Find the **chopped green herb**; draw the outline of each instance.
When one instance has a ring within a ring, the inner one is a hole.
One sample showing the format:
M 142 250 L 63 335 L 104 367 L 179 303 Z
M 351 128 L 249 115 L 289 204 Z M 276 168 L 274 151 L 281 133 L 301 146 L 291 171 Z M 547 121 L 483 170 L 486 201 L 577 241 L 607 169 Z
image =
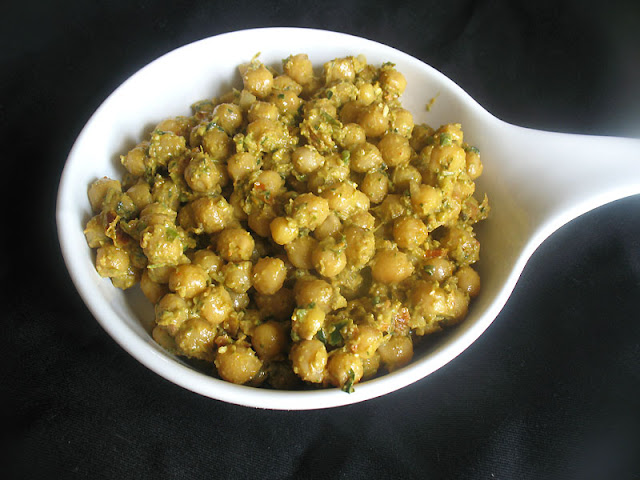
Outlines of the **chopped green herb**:
M 280 99 L 284 99 L 285 97 L 285 95 L 283 93 L 279 93 L 281 94 L 278 94 L 278 98 Z
M 327 343 L 327 339 L 325 335 L 324 331 L 322 328 L 316 333 L 315 337 L 319 340 L 324 344 L 326 345 Z
M 373 296 L 372 303 L 374 306 L 379 304 L 381 301 L 381 299 L 379 295 Z
M 345 165 L 348 165 L 350 160 L 350 151 L 348 150 L 343 150 L 341 154 L 341 156 L 342 160 Z
M 440 135 L 440 146 L 450 146 L 454 143 L 453 142 L 451 135 L 448 133 L 443 133 L 441 134 Z
M 342 388 L 343 391 L 347 393 L 352 393 L 354 392 L 354 388 L 353 386 L 355 382 L 355 373 L 352 368 L 350 370 L 349 368 L 348 378 L 347 380 Z
M 343 337 L 340 331 L 349 321 L 345 320 L 334 325 L 334 329 L 330 334 L 328 339 L 328 343 L 333 346 L 336 346 L 343 342 Z
M 424 269 L 425 273 L 431 276 L 433 276 L 435 272 L 435 266 L 433 265 L 424 265 Z
M 328 89 L 326 93 L 327 99 L 331 99 L 333 95 L 333 91 L 329 90 Z
M 322 111 L 321 114 L 324 120 L 331 125 L 336 126 L 340 126 L 340 122 L 339 122 L 333 117 L 331 115 L 324 111 Z
M 167 227 L 165 232 L 167 240 L 172 241 L 176 239 L 179 236 L 178 231 L 170 227 Z

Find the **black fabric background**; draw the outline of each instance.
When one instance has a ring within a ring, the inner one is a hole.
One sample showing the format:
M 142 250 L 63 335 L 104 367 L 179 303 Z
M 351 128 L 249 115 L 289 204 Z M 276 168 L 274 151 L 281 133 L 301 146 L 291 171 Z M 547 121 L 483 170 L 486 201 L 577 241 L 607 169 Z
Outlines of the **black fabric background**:
M 640 195 L 610 204 L 571 222 L 546 241 L 531 259 L 505 309 L 476 343 L 451 363 L 420 382 L 385 397 L 347 407 L 313 412 L 278 412 L 249 409 L 204 398 L 173 385 L 137 363 L 104 332 L 80 300 L 66 272 L 57 243 L 54 213 L 58 179 L 72 143 L 94 110 L 126 78 L 154 58 L 185 43 L 226 31 L 263 26 L 306 26 L 346 32 L 377 40 L 420 58 L 449 76 L 498 117 L 519 125 L 565 132 L 633 136 L 640 126 L 640 13 L 636 2 L 428 1 L 255 2 L 131 1 L 14 2 L 4 6 L 0 22 L 0 133 L 3 173 L 3 257 L 0 266 L 3 296 L 0 375 L 0 464 L 5 478 L 266 478 L 640 479 Z

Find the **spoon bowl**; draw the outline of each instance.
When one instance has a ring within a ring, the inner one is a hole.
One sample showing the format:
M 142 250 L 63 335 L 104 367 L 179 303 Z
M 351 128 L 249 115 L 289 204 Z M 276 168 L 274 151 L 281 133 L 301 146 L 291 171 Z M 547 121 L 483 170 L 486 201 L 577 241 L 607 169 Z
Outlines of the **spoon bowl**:
M 58 232 L 63 256 L 76 288 L 96 319 L 125 350 L 153 371 L 183 387 L 212 398 L 246 406 L 275 409 L 318 409 L 354 403 L 389 393 L 421 379 L 455 358 L 480 336 L 503 308 L 530 256 L 545 238 L 570 220 L 609 201 L 640 193 L 640 140 L 563 134 L 537 131 L 510 125 L 492 116 L 451 80 L 417 59 L 385 45 L 354 36 L 319 30 L 288 28 L 269 28 L 234 32 L 198 41 L 170 52 L 137 72 L 108 97 L 87 123 L 70 152 L 60 182 L 57 207 Z M 364 54 L 370 64 L 394 63 L 407 79 L 407 88 L 402 98 L 403 106 L 413 113 L 415 124 L 424 123 L 434 126 L 455 122 L 462 124 L 466 140 L 480 149 L 485 169 L 477 184 L 477 195 L 488 194 L 493 214 L 477 230 L 482 249 L 478 267 L 483 284 L 480 296 L 471 304 L 469 314 L 461 324 L 441 336 L 407 366 L 392 373 L 356 385 L 355 393 L 347 394 L 337 389 L 310 391 L 275 391 L 231 384 L 204 374 L 158 346 L 149 335 L 154 310 L 138 289 L 122 293 L 96 273 L 92 254 L 84 239 L 83 226 L 92 214 L 85 190 L 90 183 L 103 175 L 120 178 L 119 156 L 141 140 L 152 126 L 168 116 L 189 115 L 189 105 L 203 98 L 211 98 L 242 84 L 236 68 L 259 52 L 263 63 L 279 68 L 281 60 L 294 53 L 307 53 L 316 67 L 336 57 Z M 426 106 L 432 98 L 437 98 L 429 111 Z

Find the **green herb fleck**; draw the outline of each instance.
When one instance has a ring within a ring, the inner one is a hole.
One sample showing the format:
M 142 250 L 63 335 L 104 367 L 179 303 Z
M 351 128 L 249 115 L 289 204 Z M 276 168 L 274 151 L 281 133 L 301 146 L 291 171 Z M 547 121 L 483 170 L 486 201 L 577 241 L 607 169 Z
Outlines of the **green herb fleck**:
M 333 95 L 333 91 L 329 90 L 326 93 L 326 95 L 327 99 L 331 99 Z
M 435 272 L 435 266 L 433 265 L 424 265 L 424 270 L 427 275 L 433 276 Z
M 178 231 L 170 227 L 167 227 L 165 232 L 167 240 L 170 241 L 172 241 L 179 237 Z
M 342 160 L 345 165 L 348 165 L 350 160 L 350 151 L 348 150 L 343 150 L 341 154 L 341 156 Z
M 451 135 L 448 133 L 443 133 L 441 134 L 440 135 L 440 146 L 450 146 L 454 143 L 453 142 Z
M 326 345 L 327 343 L 327 339 L 326 337 L 323 329 L 319 329 L 315 336 L 318 340 L 319 340 L 324 344 Z
M 352 368 L 350 370 L 349 368 L 348 378 L 343 387 L 342 388 L 343 391 L 350 394 L 354 392 L 354 388 L 353 386 L 355 382 L 355 373 Z

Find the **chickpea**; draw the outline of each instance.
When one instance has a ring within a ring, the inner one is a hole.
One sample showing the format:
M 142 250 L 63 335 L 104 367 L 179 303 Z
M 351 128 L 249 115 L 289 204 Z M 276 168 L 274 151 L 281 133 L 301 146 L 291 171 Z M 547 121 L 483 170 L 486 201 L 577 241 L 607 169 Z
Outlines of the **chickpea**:
M 260 172 L 253 183 L 253 187 L 256 194 L 267 200 L 266 196 L 266 192 L 270 192 L 268 196 L 276 196 L 283 192 L 285 187 L 284 181 L 278 172 L 271 170 L 265 170 Z
M 413 344 L 411 338 L 404 336 L 392 336 L 387 342 L 378 348 L 378 352 L 383 363 L 389 371 L 394 371 L 409 363 L 413 356 Z
M 414 210 L 418 215 L 425 216 L 438 210 L 442 202 L 442 194 L 441 190 L 426 184 L 417 185 L 412 183 L 410 187 L 411 202 Z
M 478 150 L 470 149 L 466 152 L 466 158 L 465 156 L 466 164 L 466 170 L 468 175 L 471 180 L 475 180 L 482 174 L 483 170 L 483 165 L 480 159 L 480 154 L 476 151 Z
M 257 120 L 263 120 L 276 121 L 279 116 L 279 111 L 276 105 L 268 102 L 256 101 L 250 106 L 248 113 L 248 121 L 253 122 Z
M 279 75 L 274 78 L 272 93 L 272 96 L 277 93 L 285 93 L 290 92 L 297 96 L 301 94 L 303 89 L 302 85 L 300 84 L 285 72 L 285 74 Z
M 175 269 L 176 265 L 158 265 L 146 269 L 146 272 L 150 280 L 156 283 L 162 284 L 166 284 L 168 289 L 169 280 L 171 275 Z M 177 261 L 181 262 L 182 258 Z
M 175 334 L 180 326 L 186 321 L 189 315 L 187 302 L 181 297 L 172 293 L 167 293 L 155 306 L 155 319 L 157 324 L 166 328 L 170 334 Z
M 358 124 L 354 122 L 355 123 L 348 123 L 343 126 L 342 133 L 341 137 L 339 139 L 339 143 L 342 148 L 349 150 L 354 149 L 356 146 L 364 144 L 366 141 L 366 135 L 363 127 Z
M 285 73 L 299 84 L 302 85 L 306 85 L 310 83 L 313 78 L 313 71 L 312 64 L 307 55 L 308 54 L 298 54 L 289 57 L 284 61 L 283 68 Z
M 237 384 L 245 384 L 254 378 L 258 373 L 262 366 L 262 362 L 251 348 L 237 345 L 230 345 L 219 348 L 215 360 L 215 364 L 220 377 L 229 382 Z
M 194 305 L 199 314 L 212 325 L 216 326 L 226 320 L 233 310 L 233 304 L 230 296 L 225 287 L 219 286 L 209 286 L 200 294 L 194 298 Z
M 151 190 L 152 198 L 154 202 L 164 205 L 175 212 L 180 207 L 180 199 L 179 188 L 172 180 L 157 176 Z
M 139 218 L 141 223 L 148 226 L 155 225 L 168 225 L 173 224 L 176 218 L 176 212 L 165 205 L 155 202 L 153 202 L 144 207 L 140 214 Z
M 358 88 L 357 103 L 358 103 L 364 106 L 367 106 L 374 102 L 376 98 L 376 93 L 375 89 L 372 84 L 368 83 L 364 83 Z
M 367 379 L 372 377 L 377 374 L 380 367 L 380 354 L 376 353 L 370 356 L 362 358 L 363 364 L 363 379 Z
M 263 257 L 253 266 L 253 285 L 256 290 L 262 294 L 267 295 L 273 295 L 282 287 L 286 277 L 286 269 L 283 261 L 279 258 Z
M 407 255 L 402 252 L 390 250 L 382 250 L 377 252 L 373 260 L 372 275 L 375 281 L 387 284 L 401 282 L 410 276 L 413 272 L 414 268 Z
M 256 68 L 249 68 L 243 75 L 243 82 L 244 88 L 252 94 L 259 98 L 265 98 L 270 94 L 273 86 L 273 75 L 263 64 Z
M 411 184 L 418 185 L 422 183 L 422 175 L 413 165 L 402 165 L 394 168 L 391 177 L 391 181 L 394 186 L 394 191 L 400 193 L 411 189 Z
M 391 111 L 390 130 L 403 136 L 409 139 L 412 137 L 412 133 L 414 128 L 414 124 L 413 115 L 407 110 L 400 108 Z M 414 148 L 414 150 L 420 150 Z
M 363 266 L 367 264 L 375 254 L 375 238 L 373 232 L 365 230 L 356 226 L 350 226 L 345 230 L 345 234 L 347 246 L 345 252 L 349 264 L 356 266 Z
M 337 243 L 331 236 L 320 242 L 312 252 L 311 257 L 312 263 L 317 272 L 326 277 L 334 277 L 340 273 L 346 266 L 347 262 L 347 258 L 344 252 L 344 242 Z
M 322 224 L 315 229 L 313 233 L 314 237 L 319 241 L 324 239 L 335 234 L 341 230 L 342 224 L 339 218 L 334 213 L 330 213 Z
M 145 296 L 152 304 L 156 304 L 161 298 L 169 292 L 167 285 L 155 282 L 150 278 L 148 273 L 149 271 L 145 269 L 142 275 L 140 282 L 140 286 L 142 291 Z
M 389 166 L 393 167 L 408 164 L 411 157 L 412 151 L 411 147 L 407 138 L 397 133 L 388 132 L 384 135 L 378 143 L 378 148 L 385 163 Z
M 222 267 L 222 274 L 224 278 L 224 285 L 231 290 L 237 293 L 246 293 L 252 285 L 252 263 L 249 261 L 242 261 L 240 262 L 230 262 Z
M 412 217 L 402 217 L 395 220 L 393 227 L 393 238 L 400 248 L 413 249 L 423 245 L 427 239 L 428 233 L 427 227 L 420 219 Z
M 389 107 L 381 103 L 379 104 L 374 103 L 365 108 L 359 116 L 358 122 L 364 129 L 367 137 L 373 138 L 382 136 L 387 130 L 389 126 Z
M 216 162 L 209 155 L 195 155 L 189 162 L 184 171 L 184 177 L 187 183 L 195 192 L 206 193 L 213 193 L 218 186 L 224 186 L 227 182 L 227 172 Z
M 362 105 L 355 101 L 350 101 L 345 103 L 342 107 L 340 111 L 340 119 L 343 124 L 358 124 L 358 121 L 363 112 L 363 108 Z M 363 126 L 359 125 L 362 130 L 362 134 L 367 134 Z
M 328 357 L 327 370 L 329 382 L 335 386 L 343 388 L 350 382 L 350 387 L 361 380 L 364 372 L 362 359 L 352 353 L 340 351 L 335 351 Z
M 390 68 L 388 69 L 383 69 L 379 77 L 379 82 L 381 86 L 385 91 L 394 96 L 400 96 L 404 91 L 406 87 L 407 82 L 403 74 L 394 69 Z
M 301 228 L 307 228 L 312 231 L 325 221 L 329 213 L 329 206 L 326 199 L 315 195 L 310 192 L 297 196 L 292 205 L 292 217 Z
M 232 301 L 233 309 L 238 312 L 242 312 L 246 310 L 250 302 L 249 294 L 245 293 L 237 293 L 233 291 L 228 291 L 229 294 Z
M 270 231 L 274 242 L 280 245 L 285 245 L 290 243 L 298 237 L 299 231 L 298 227 L 295 221 L 287 217 L 275 217 L 270 224 Z
M 434 257 L 436 258 L 431 258 L 425 261 L 424 266 L 424 271 L 428 274 L 430 279 L 440 282 L 444 281 L 452 275 L 454 266 L 450 261 L 445 258 L 441 257 Z
M 330 305 L 331 305 L 333 298 L 333 289 L 326 281 L 311 277 L 312 278 L 298 280 L 294 288 L 294 292 L 297 305 L 303 308 L 307 308 L 311 303 L 325 312 L 329 312 L 331 309 Z
M 351 225 L 359 227 L 365 230 L 373 230 L 376 220 L 374 216 L 370 212 L 361 210 L 354 213 L 349 219 Z
M 216 244 L 219 255 L 226 260 L 232 262 L 237 262 L 250 259 L 252 255 L 255 246 L 255 242 L 251 234 L 242 228 L 234 227 L 224 229 L 219 235 Z
M 383 161 L 382 155 L 376 146 L 370 143 L 366 142 L 363 144 L 358 146 L 351 152 L 350 159 L 350 166 L 353 171 L 363 173 L 377 169 L 382 165 Z
M 143 209 L 153 201 L 148 183 L 137 183 L 129 188 L 126 193 L 133 202 L 137 210 L 139 211 Z
M 316 306 L 312 308 L 302 308 L 295 310 L 292 316 L 292 335 L 305 340 L 311 340 L 322 327 L 324 324 L 326 316 L 324 311 Z
M 226 159 L 231 154 L 232 148 L 232 143 L 231 139 L 224 131 L 214 127 L 212 127 L 205 131 L 205 132 L 202 136 L 201 143 L 204 151 L 214 159 L 219 160 Z
M 197 251 L 193 254 L 192 263 L 194 265 L 198 265 L 212 278 L 220 271 L 224 263 L 222 259 L 216 254 L 210 250 L 203 249 Z
M 422 315 L 430 317 L 441 316 L 445 316 L 448 314 L 449 306 L 447 302 L 447 295 L 444 289 L 430 282 L 422 281 L 417 281 L 410 295 L 411 301 L 418 309 Z
M 130 150 L 125 156 L 121 156 L 120 159 L 122 164 L 129 173 L 136 177 L 144 176 L 149 159 L 147 153 L 148 143 L 142 143 Z
M 209 277 L 206 271 L 201 266 L 190 264 L 185 264 L 177 267 L 170 276 L 169 281 L 169 288 L 183 298 L 192 298 L 203 291 L 207 286 Z
M 96 253 L 96 269 L 100 276 L 105 277 L 117 277 L 125 274 L 129 268 L 130 264 L 129 256 L 125 250 L 115 246 L 116 245 L 106 245 L 99 248 Z
M 385 172 L 375 171 L 366 174 L 360 187 L 362 191 L 369 199 L 373 203 L 380 203 L 388 193 L 389 187 L 389 180 Z
M 348 347 L 351 352 L 359 355 L 362 357 L 369 357 L 373 356 L 382 341 L 383 335 L 377 328 L 369 325 L 358 325 L 357 330 L 355 333 L 347 343 Z
M 323 69 L 324 67 L 325 84 L 329 84 L 333 82 L 341 81 L 354 82 L 356 72 L 352 57 L 345 57 L 347 58 L 336 59 L 324 64 Z
M 318 243 L 312 236 L 302 236 L 285 245 L 285 250 L 289 260 L 296 268 L 305 269 L 313 269 L 313 264 L 311 256 L 312 252 L 316 247 Z
M 469 301 L 469 296 L 465 292 L 458 288 L 451 291 L 448 296 L 448 307 L 447 315 L 449 319 L 448 325 L 452 325 L 459 322 L 463 318 L 465 317 L 468 311 Z
M 291 156 L 292 163 L 297 172 L 304 174 L 310 173 L 321 167 L 324 163 L 324 157 L 318 153 L 318 151 L 313 147 L 309 145 L 304 145 L 306 146 L 299 147 L 294 150 Z
M 93 211 L 97 213 L 101 211 L 106 197 L 110 195 L 122 193 L 121 185 L 119 181 L 110 179 L 104 176 L 102 179 L 97 180 L 91 184 L 88 190 L 88 195 Z
M 176 116 L 178 117 L 169 118 L 162 121 L 154 128 L 157 130 L 174 133 L 176 135 L 185 137 L 188 136 L 190 131 L 193 126 L 194 120 L 188 117 L 180 116 Z
M 227 226 L 232 223 L 234 218 L 233 213 L 233 209 L 225 199 L 221 196 L 215 197 L 202 197 L 194 200 L 191 204 L 194 220 L 198 228 L 203 230 L 206 233 L 216 233 L 221 231 Z
M 144 229 L 141 238 L 140 245 L 151 266 L 156 265 L 171 264 L 175 264 L 183 253 L 183 246 L 179 235 L 174 226 L 156 225 L 152 225 Z
M 152 331 L 152 337 L 155 342 L 160 346 L 170 352 L 175 352 L 177 348 L 176 343 L 174 339 L 167 331 L 165 327 L 155 326 Z
M 155 161 L 156 165 L 162 166 L 166 166 L 170 159 L 179 157 L 184 152 L 186 145 L 186 141 L 184 137 L 177 135 L 172 132 L 165 132 L 157 130 L 152 134 L 148 149 L 150 157 Z
M 265 318 L 271 317 L 282 321 L 290 319 L 295 306 L 295 299 L 292 291 L 284 286 L 272 295 L 263 295 L 258 292 L 253 296 L 258 309 Z
M 268 321 L 256 327 L 253 332 L 251 342 L 254 349 L 260 359 L 264 361 L 272 359 L 283 353 L 287 345 L 287 336 L 282 324 L 274 321 Z
M 463 228 L 457 227 L 447 228 L 445 235 L 441 239 L 442 246 L 448 249 L 450 258 L 451 258 L 460 265 L 465 266 L 473 263 L 478 262 L 480 245 L 478 241 L 471 232 Z
M 175 342 L 180 351 L 188 356 L 207 361 L 213 360 L 215 346 L 216 328 L 202 318 L 192 318 L 185 321 L 178 330 L 175 336 Z
M 215 107 L 213 114 L 217 124 L 229 135 L 233 135 L 242 126 L 243 120 L 242 110 L 239 106 L 232 103 L 222 103 Z
M 247 222 L 252 231 L 261 237 L 269 237 L 270 233 L 270 224 L 276 216 L 273 208 L 265 208 L 259 211 L 255 211 L 248 215 Z
M 458 280 L 458 286 L 462 291 L 467 293 L 471 298 L 476 297 L 479 293 L 481 285 L 480 282 L 480 277 L 476 271 L 472 268 L 468 266 L 464 266 L 459 268 L 455 275 Z
M 322 383 L 324 376 L 324 371 L 327 364 L 327 352 L 323 343 L 316 339 L 304 340 L 293 345 L 290 354 L 293 370 L 296 374 L 305 381 L 313 383 Z
M 378 213 L 384 222 L 389 222 L 396 218 L 401 216 L 406 213 L 406 209 L 402 202 L 402 197 L 397 194 L 388 194 L 380 205 L 378 209 Z

